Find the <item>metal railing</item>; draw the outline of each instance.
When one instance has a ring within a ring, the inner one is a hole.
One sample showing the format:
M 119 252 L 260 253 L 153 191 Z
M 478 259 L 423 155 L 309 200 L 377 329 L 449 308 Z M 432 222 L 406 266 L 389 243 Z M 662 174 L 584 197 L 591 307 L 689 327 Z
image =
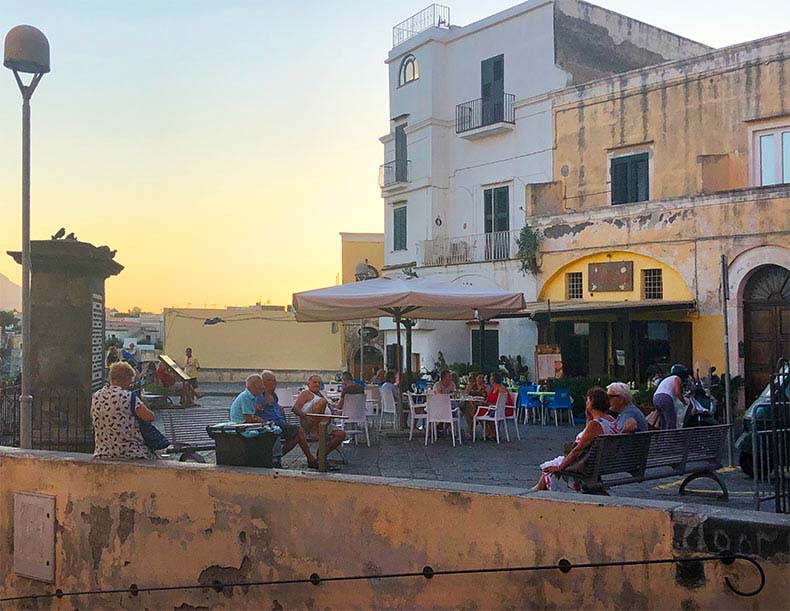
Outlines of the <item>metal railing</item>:
M 422 264 L 426 266 L 439 265 L 450 265 L 490 261 L 506 260 L 514 257 L 517 251 L 516 241 L 519 233 L 518 231 L 501 231 L 457 237 L 442 237 L 431 240 L 426 240 L 421 243 L 422 249 Z
M 754 408 L 751 421 L 752 441 L 752 461 L 755 509 L 760 510 L 763 504 L 772 501 L 776 513 L 790 513 L 790 366 L 784 358 L 779 364 L 778 370 L 770 378 L 770 406 L 767 410 L 762 405 Z
M 436 4 L 432 4 L 393 27 L 393 47 L 398 45 L 426 30 L 434 27 L 449 28 L 450 24 L 450 10 L 447 6 Z
M 500 97 L 480 98 L 456 105 L 456 133 L 460 133 L 499 123 L 515 124 L 515 117 L 514 106 L 515 98 L 514 94 L 505 93 Z
M 33 399 L 33 416 L 32 435 L 33 449 L 93 453 L 94 439 L 90 410 L 91 396 L 80 389 L 55 389 L 37 393 Z M 20 390 L 18 386 L 3 388 L 0 392 L 0 445 L 19 447 L 20 443 L 19 430 Z
M 379 169 L 379 184 L 380 188 L 386 188 L 396 184 L 408 182 L 410 173 L 410 161 L 396 160 L 381 165 Z

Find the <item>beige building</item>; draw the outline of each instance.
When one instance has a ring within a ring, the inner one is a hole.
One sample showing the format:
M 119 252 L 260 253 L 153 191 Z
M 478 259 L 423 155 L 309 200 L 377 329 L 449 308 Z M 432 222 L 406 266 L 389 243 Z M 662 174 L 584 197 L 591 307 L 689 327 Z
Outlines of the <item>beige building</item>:
M 374 374 L 375 370 L 384 366 L 384 335 L 378 333 L 378 319 L 350 323 L 343 323 L 344 334 L 342 351 L 345 369 L 351 372 L 358 380 L 360 376 L 360 356 L 361 352 L 360 329 L 366 327 L 364 357 L 362 361 L 365 379 L 369 379 Z M 366 262 L 379 273 L 384 265 L 384 233 L 353 233 L 341 232 L 341 284 L 356 282 L 357 265 Z
M 789 33 L 709 52 L 698 57 L 636 70 L 563 90 L 554 96 L 553 183 L 526 186 L 527 225 L 543 234 L 539 257 L 538 302 L 531 308 L 542 340 L 561 344 L 566 375 L 610 373 L 624 379 L 644 381 L 653 370 L 679 362 L 704 370 L 708 365 L 724 368 L 723 320 L 721 299 L 722 255 L 726 257 L 729 286 L 730 355 L 733 375 L 745 375 L 747 401 L 764 386 L 779 356 L 790 356 L 790 90 L 787 85 Z
M 191 347 L 201 364 L 200 380 L 215 382 L 241 382 L 250 372 L 259 372 L 264 368 L 274 370 L 282 381 L 303 382 L 310 373 L 316 372 L 332 376 L 343 367 L 341 352 L 342 333 L 337 323 L 297 323 L 292 312 L 283 307 L 271 306 L 253 306 L 246 308 L 206 309 L 164 309 L 165 336 L 164 352 L 183 365 L 185 347 Z M 208 324 L 218 319 L 222 321 Z

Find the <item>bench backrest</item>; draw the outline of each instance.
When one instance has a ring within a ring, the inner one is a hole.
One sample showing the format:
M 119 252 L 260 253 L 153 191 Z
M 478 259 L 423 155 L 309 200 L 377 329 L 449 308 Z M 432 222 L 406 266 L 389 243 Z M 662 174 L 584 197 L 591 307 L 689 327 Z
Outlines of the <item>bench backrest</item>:
M 729 425 L 653 431 L 622 435 L 603 435 L 596 438 L 593 442 L 583 469 L 577 471 L 586 479 L 596 479 L 601 476 L 627 472 L 634 476 L 642 477 L 647 469 L 661 467 L 669 467 L 680 473 L 686 470 L 687 465 L 705 465 L 715 469 L 721 466 L 721 456 Z
M 229 421 L 229 408 L 206 408 L 194 407 L 181 409 L 164 410 L 160 412 L 164 425 L 164 432 L 173 446 L 195 445 L 202 446 L 214 446 L 214 441 L 207 435 L 206 426 Z
M 158 358 L 164 363 L 173 371 L 184 381 L 188 381 L 192 379 L 189 375 L 186 374 L 174 360 L 170 357 L 164 354 L 160 354 Z

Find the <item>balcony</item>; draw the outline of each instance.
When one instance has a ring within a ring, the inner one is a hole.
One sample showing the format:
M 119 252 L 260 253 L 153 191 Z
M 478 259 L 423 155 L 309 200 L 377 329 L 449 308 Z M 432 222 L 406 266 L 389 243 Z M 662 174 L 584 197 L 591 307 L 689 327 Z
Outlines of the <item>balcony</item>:
M 515 117 L 514 106 L 515 98 L 513 94 L 504 93 L 501 97 L 491 98 L 480 98 L 456 105 L 456 133 L 469 140 L 473 140 L 493 135 L 513 131 L 515 124 Z
M 409 182 L 410 168 L 410 160 L 401 161 L 395 160 L 381 165 L 379 169 L 379 185 L 382 190 L 389 191 L 396 191 L 405 188 Z
M 422 266 L 450 265 L 507 260 L 515 257 L 517 250 L 517 243 L 518 231 L 501 231 L 457 237 L 442 237 L 421 242 L 422 260 Z
M 450 11 L 449 7 L 437 4 L 433 4 L 393 27 L 393 48 L 428 29 L 436 27 L 441 28 L 450 28 Z

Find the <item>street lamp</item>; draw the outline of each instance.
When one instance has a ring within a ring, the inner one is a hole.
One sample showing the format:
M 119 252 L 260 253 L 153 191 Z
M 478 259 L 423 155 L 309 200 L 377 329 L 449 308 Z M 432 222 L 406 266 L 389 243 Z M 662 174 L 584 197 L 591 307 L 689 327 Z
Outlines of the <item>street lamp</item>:
M 375 267 L 369 264 L 367 258 L 363 261 L 359 261 L 355 267 L 355 281 L 358 282 L 378 278 L 379 274 Z M 364 320 L 360 320 L 360 379 L 364 384 L 364 363 L 365 331 Z
M 4 66 L 12 70 L 23 97 L 22 174 L 22 312 L 23 319 L 22 340 L 22 368 L 20 410 L 20 448 L 32 448 L 32 417 L 30 327 L 31 319 L 30 296 L 30 270 L 31 266 L 30 249 L 30 98 L 44 74 L 50 71 L 50 53 L 48 40 L 40 30 L 28 25 L 20 25 L 11 29 L 6 36 L 4 50 Z M 20 73 L 34 74 L 29 84 L 25 85 L 20 77 Z

